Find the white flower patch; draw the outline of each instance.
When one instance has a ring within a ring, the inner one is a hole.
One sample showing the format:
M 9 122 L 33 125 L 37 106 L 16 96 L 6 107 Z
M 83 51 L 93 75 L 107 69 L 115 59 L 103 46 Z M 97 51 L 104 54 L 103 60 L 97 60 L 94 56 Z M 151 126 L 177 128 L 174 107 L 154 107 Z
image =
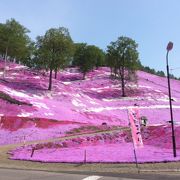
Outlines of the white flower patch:
M 163 124 L 157 124 L 159 123 L 155 124 L 151 124 L 151 126 L 161 126 Z
M 107 75 L 110 76 L 112 74 L 109 72 L 103 72 L 103 75 Z
M 64 92 L 60 94 L 66 95 L 70 95 L 71 94 L 67 92 Z
M 65 75 L 71 75 L 72 73 L 68 71 L 64 72 Z M 63 71 L 62 70 L 62 72 L 63 72 Z
M 119 99 L 107 99 L 103 98 L 102 101 L 109 102 L 113 102 L 121 100 Z
M 69 96 L 71 97 L 72 95 L 72 93 L 64 92 L 60 92 L 56 94 L 60 95 Z
M 118 84 L 117 85 L 113 85 L 109 86 L 112 88 L 116 88 L 116 89 L 120 88 L 120 85 Z
M 152 89 L 152 87 L 143 85 L 139 85 L 140 88 L 143 88 Z
M 89 89 L 93 91 L 97 91 L 103 88 L 100 87 L 98 88 L 91 88 Z
M 104 77 L 104 74 L 99 74 L 95 77 Z
M 120 110 L 124 110 L 130 108 L 134 108 L 134 106 L 123 106 L 121 107 L 102 107 L 96 108 L 98 107 L 94 108 L 90 108 L 83 110 L 86 112 L 100 112 L 105 111 Z M 139 109 L 165 109 L 169 108 L 169 105 L 154 105 L 150 106 L 138 106 Z M 180 106 L 178 106 L 174 105 L 173 108 L 180 109 Z
M 10 76 L 6 77 L 9 79 L 14 79 L 14 77 Z
M 99 93 L 103 92 L 103 90 L 97 90 L 98 94 Z
M 32 96 L 37 99 L 41 100 L 45 98 L 43 96 L 39 96 L 35 94 L 32 95 Z
M 61 82 L 65 85 L 73 84 L 71 82 Z
M 98 112 L 96 113 L 104 111 L 109 111 L 119 109 L 119 108 L 114 107 L 116 108 L 112 107 L 100 107 L 96 108 L 89 108 L 86 110 L 84 111 L 87 112 Z
M 96 92 L 101 91 L 101 93 L 103 89 L 108 89 L 112 87 L 118 87 L 115 85 L 111 85 L 113 86 L 108 86 L 95 88 L 90 88 L 90 90 L 94 91 L 98 91 Z
M 150 101 L 154 101 L 154 99 L 150 96 L 151 97 L 146 97 L 146 100 Z
M 23 112 L 22 113 L 17 115 L 19 117 L 29 117 L 33 115 L 33 113 Z
M 98 105 L 100 104 L 96 102 L 91 100 L 92 101 L 88 101 L 92 104 L 94 105 Z
M 166 96 L 159 98 L 153 98 L 150 96 L 146 97 L 124 97 L 113 99 L 109 99 L 103 98 L 102 100 L 106 102 L 110 102 L 125 101 L 134 101 L 134 100 L 138 101 L 142 100 L 155 101 L 153 100 L 159 101 L 168 102 L 169 100 L 168 96 Z M 175 98 L 171 98 L 175 101 L 177 101 Z
M 55 114 L 51 113 L 43 113 L 47 116 L 53 116 Z
M 94 98 L 92 98 L 84 94 L 81 93 L 77 95 L 81 96 L 83 99 L 87 99 L 87 100 L 91 102 L 89 103 L 96 104 L 100 104 L 96 102 L 95 103 Z
M 134 85 L 130 84 L 128 86 L 132 88 L 137 88 L 139 86 L 134 84 L 132 84 Z
M 103 98 L 102 100 L 106 102 L 111 102 L 122 101 L 126 101 L 133 100 L 131 101 L 138 100 L 143 100 L 147 98 L 139 97 L 122 97 L 120 98 L 113 99 L 109 99 Z
M 163 91 L 157 90 L 153 90 L 156 92 L 162 93 L 161 92 Z
M 49 99 L 53 99 L 52 94 L 53 93 L 47 93 L 47 96 Z
M 73 94 L 73 97 L 77 97 L 77 98 L 82 96 L 79 95 L 81 94 Z
M 77 107 L 86 107 L 86 105 L 81 102 L 81 101 L 77 99 L 73 99 L 72 102 L 73 105 Z
M 169 98 L 158 98 L 155 100 L 159 101 L 168 102 L 169 100 Z M 175 101 L 176 101 L 174 98 L 172 99 Z
M 35 76 L 32 78 L 36 79 L 40 79 L 40 76 Z
M 33 102 L 33 105 L 39 108 L 49 109 L 48 110 L 50 109 L 46 104 L 38 102 Z
M 10 95 L 21 97 L 26 98 L 32 98 L 26 94 L 12 89 L 6 88 L 4 88 L 5 92 L 6 92 Z
M 13 69 L 27 69 L 27 67 L 22 65 L 16 65 L 18 66 L 14 66 Z
M 151 96 L 143 98 L 148 100 L 151 101 L 155 101 L 153 100 L 159 101 L 168 102 L 169 101 L 169 97 L 166 95 L 163 96 L 159 98 L 158 97 L 154 97 L 152 96 L 151 98 Z M 175 97 L 174 99 L 173 97 L 171 98 L 175 101 L 177 101 Z M 151 95 L 153 94 L 148 94 Z

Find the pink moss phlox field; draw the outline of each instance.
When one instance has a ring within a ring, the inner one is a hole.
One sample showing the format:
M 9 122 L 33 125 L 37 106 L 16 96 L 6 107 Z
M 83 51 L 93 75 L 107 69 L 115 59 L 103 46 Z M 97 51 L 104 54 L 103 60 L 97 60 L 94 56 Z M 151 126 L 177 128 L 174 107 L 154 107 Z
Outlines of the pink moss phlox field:
M 144 144 L 144 148 L 138 150 L 138 160 L 141 162 L 157 162 L 179 160 L 179 155 L 180 141 L 179 137 L 180 109 L 180 81 L 175 80 L 171 80 L 173 112 L 174 117 L 178 157 L 173 160 L 172 155 L 171 129 L 168 122 L 170 119 L 167 82 L 166 78 L 157 76 L 140 71 L 137 72 L 138 78 L 138 84 L 128 83 L 126 86 L 126 97 L 121 97 L 121 91 L 120 82 L 110 77 L 110 69 L 105 67 L 100 68 L 88 73 L 84 81 L 77 68 L 68 68 L 57 73 L 57 79 L 53 79 L 52 91 L 48 91 L 49 72 L 33 70 L 21 65 L 10 62 L 7 63 L 6 79 L 2 78 L 3 74 L 4 62 L 0 60 L 0 89 L 1 97 L 7 95 L 13 99 L 27 104 L 18 105 L 10 102 L 4 98 L 0 98 L 1 107 L 0 112 L 1 121 L 0 126 L 0 143 L 1 145 L 40 140 L 41 139 L 45 140 L 76 134 L 82 126 L 89 126 L 100 127 L 103 123 L 110 127 L 116 126 L 123 127 L 128 127 L 128 122 L 127 109 L 135 106 L 139 108 L 140 116 L 146 116 L 148 120 L 148 127 L 142 130 Z M 70 141 L 65 141 L 64 144 L 58 143 L 54 147 L 49 144 L 49 148 L 45 147 L 36 151 L 32 158 L 29 156 L 32 150 L 31 146 L 24 147 L 13 151 L 12 159 L 23 159 L 47 162 L 82 162 L 84 158 L 84 151 L 87 150 L 87 162 L 134 162 L 132 151 L 131 135 L 129 130 L 125 135 L 116 142 L 110 140 L 97 140 L 96 143 L 91 143 L 82 139 L 75 140 L 76 144 L 81 144 L 76 146 Z M 86 133 L 91 133 L 91 131 L 86 131 Z M 26 105 L 31 103 L 32 106 Z
M 53 88 L 51 92 L 47 90 L 48 84 L 48 72 L 39 72 L 30 70 L 24 66 L 12 63 L 8 63 L 7 74 L 6 81 L 0 81 L 0 87 L 3 92 L 20 101 L 30 103 L 34 106 L 31 107 L 24 105 L 19 106 L 12 104 L 0 99 L 0 103 L 3 105 L 0 111 L 0 115 L 28 117 L 37 117 L 78 122 L 83 123 L 90 123 L 99 125 L 105 122 L 111 125 L 121 125 L 126 126 L 128 125 L 127 116 L 127 108 L 135 105 L 138 105 L 140 109 L 140 113 L 148 118 L 148 123 L 165 123 L 170 120 L 169 112 L 168 99 L 167 82 L 166 78 L 160 77 L 143 72 L 138 71 L 138 85 L 130 84 L 127 85 L 127 97 L 121 98 L 121 90 L 119 81 L 110 78 L 110 70 L 107 68 L 100 68 L 87 74 L 86 80 L 82 80 L 82 74 L 78 72 L 77 68 L 68 68 L 58 73 L 57 79 L 53 79 Z M 179 121 L 180 103 L 180 82 L 175 80 L 171 80 L 172 94 L 174 110 L 174 119 Z M 3 67 L 3 62 L 0 60 L 0 67 Z
M 85 150 L 86 152 L 86 161 L 89 162 L 134 162 L 133 148 L 132 139 L 128 130 L 124 132 L 110 134 L 106 133 L 100 135 L 86 136 L 62 141 L 52 142 L 40 144 L 25 146 L 20 147 L 10 152 L 11 156 L 11 159 L 29 160 L 33 161 L 52 162 L 83 162 L 85 158 Z M 150 126 L 142 131 L 144 144 L 143 148 L 136 149 L 138 161 L 142 163 L 147 162 L 157 162 L 176 161 L 180 161 L 180 156 L 178 155 L 177 158 L 173 158 L 172 151 L 172 144 L 169 138 L 169 134 L 171 130 L 170 126 L 160 126 L 155 128 L 154 126 Z M 180 153 L 180 142 L 178 136 L 177 143 L 177 154 Z M 180 131 L 180 127 L 176 127 L 177 133 Z M 32 157 L 32 149 L 34 149 L 34 153 Z
M 84 162 L 85 156 L 85 150 L 86 152 L 86 162 L 113 162 L 111 163 L 118 162 L 128 162 L 130 163 L 135 162 L 133 151 L 132 143 L 123 143 L 121 144 L 107 144 L 91 145 L 79 147 L 63 148 L 46 148 L 39 150 L 35 150 L 33 155 L 31 158 L 32 149 L 30 148 L 20 149 L 12 153 L 13 155 L 12 159 L 36 161 L 47 162 L 68 162 L 77 163 Z M 168 149 L 164 149 L 148 145 L 143 148 L 137 150 L 137 154 L 138 162 L 142 163 L 147 162 L 160 162 L 175 161 L 179 161 L 180 157 L 174 158 L 172 154 L 172 150 Z M 180 151 L 177 152 L 180 153 Z
M 0 124 L 0 145 L 12 144 L 21 143 L 25 143 L 29 141 L 42 140 L 44 140 L 56 138 L 63 137 L 67 136 L 67 132 L 68 132 L 76 128 L 80 128 L 83 124 L 76 123 L 68 121 L 60 121 L 48 119 L 38 118 L 17 117 L 1 117 Z

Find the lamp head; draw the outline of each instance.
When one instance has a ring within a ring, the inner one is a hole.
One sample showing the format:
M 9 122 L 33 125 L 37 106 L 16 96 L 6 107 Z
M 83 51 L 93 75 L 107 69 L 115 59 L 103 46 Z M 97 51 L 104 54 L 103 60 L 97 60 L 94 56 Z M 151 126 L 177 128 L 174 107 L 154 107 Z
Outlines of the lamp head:
M 166 50 L 167 48 L 167 52 L 168 51 L 172 50 L 173 46 L 173 43 L 170 41 L 168 44 Z

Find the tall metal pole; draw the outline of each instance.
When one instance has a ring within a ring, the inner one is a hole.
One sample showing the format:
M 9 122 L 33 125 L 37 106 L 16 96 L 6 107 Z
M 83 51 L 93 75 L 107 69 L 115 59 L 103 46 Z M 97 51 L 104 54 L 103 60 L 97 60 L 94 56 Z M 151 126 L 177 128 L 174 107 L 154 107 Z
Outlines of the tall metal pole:
M 169 71 L 168 58 L 169 50 L 167 49 L 166 59 L 167 69 L 167 73 L 168 85 L 169 99 L 170 110 L 171 120 L 172 135 L 173 150 L 173 154 L 175 158 L 176 156 L 176 142 L 175 138 L 174 125 L 173 117 L 172 106 L 171 92 L 170 81 Z

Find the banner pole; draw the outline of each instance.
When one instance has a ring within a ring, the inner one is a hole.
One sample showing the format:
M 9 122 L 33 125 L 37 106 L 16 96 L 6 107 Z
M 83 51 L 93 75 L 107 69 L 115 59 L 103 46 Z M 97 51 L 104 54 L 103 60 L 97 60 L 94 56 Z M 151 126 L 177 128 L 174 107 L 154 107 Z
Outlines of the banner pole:
M 127 109 L 128 120 L 129 122 L 129 127 L 131 131 L 132 140 L 133 144 L 132 142 L 133 146 L 133 152 L 135 160 L 137 171 L 138 169 L 138 175 L 140 173 L 140 169 L 138 164 L 137 155 L 136 153 L 135 146 L 132 133 L 132 129 L 130 123 L 129 114 L 129 110 Z

